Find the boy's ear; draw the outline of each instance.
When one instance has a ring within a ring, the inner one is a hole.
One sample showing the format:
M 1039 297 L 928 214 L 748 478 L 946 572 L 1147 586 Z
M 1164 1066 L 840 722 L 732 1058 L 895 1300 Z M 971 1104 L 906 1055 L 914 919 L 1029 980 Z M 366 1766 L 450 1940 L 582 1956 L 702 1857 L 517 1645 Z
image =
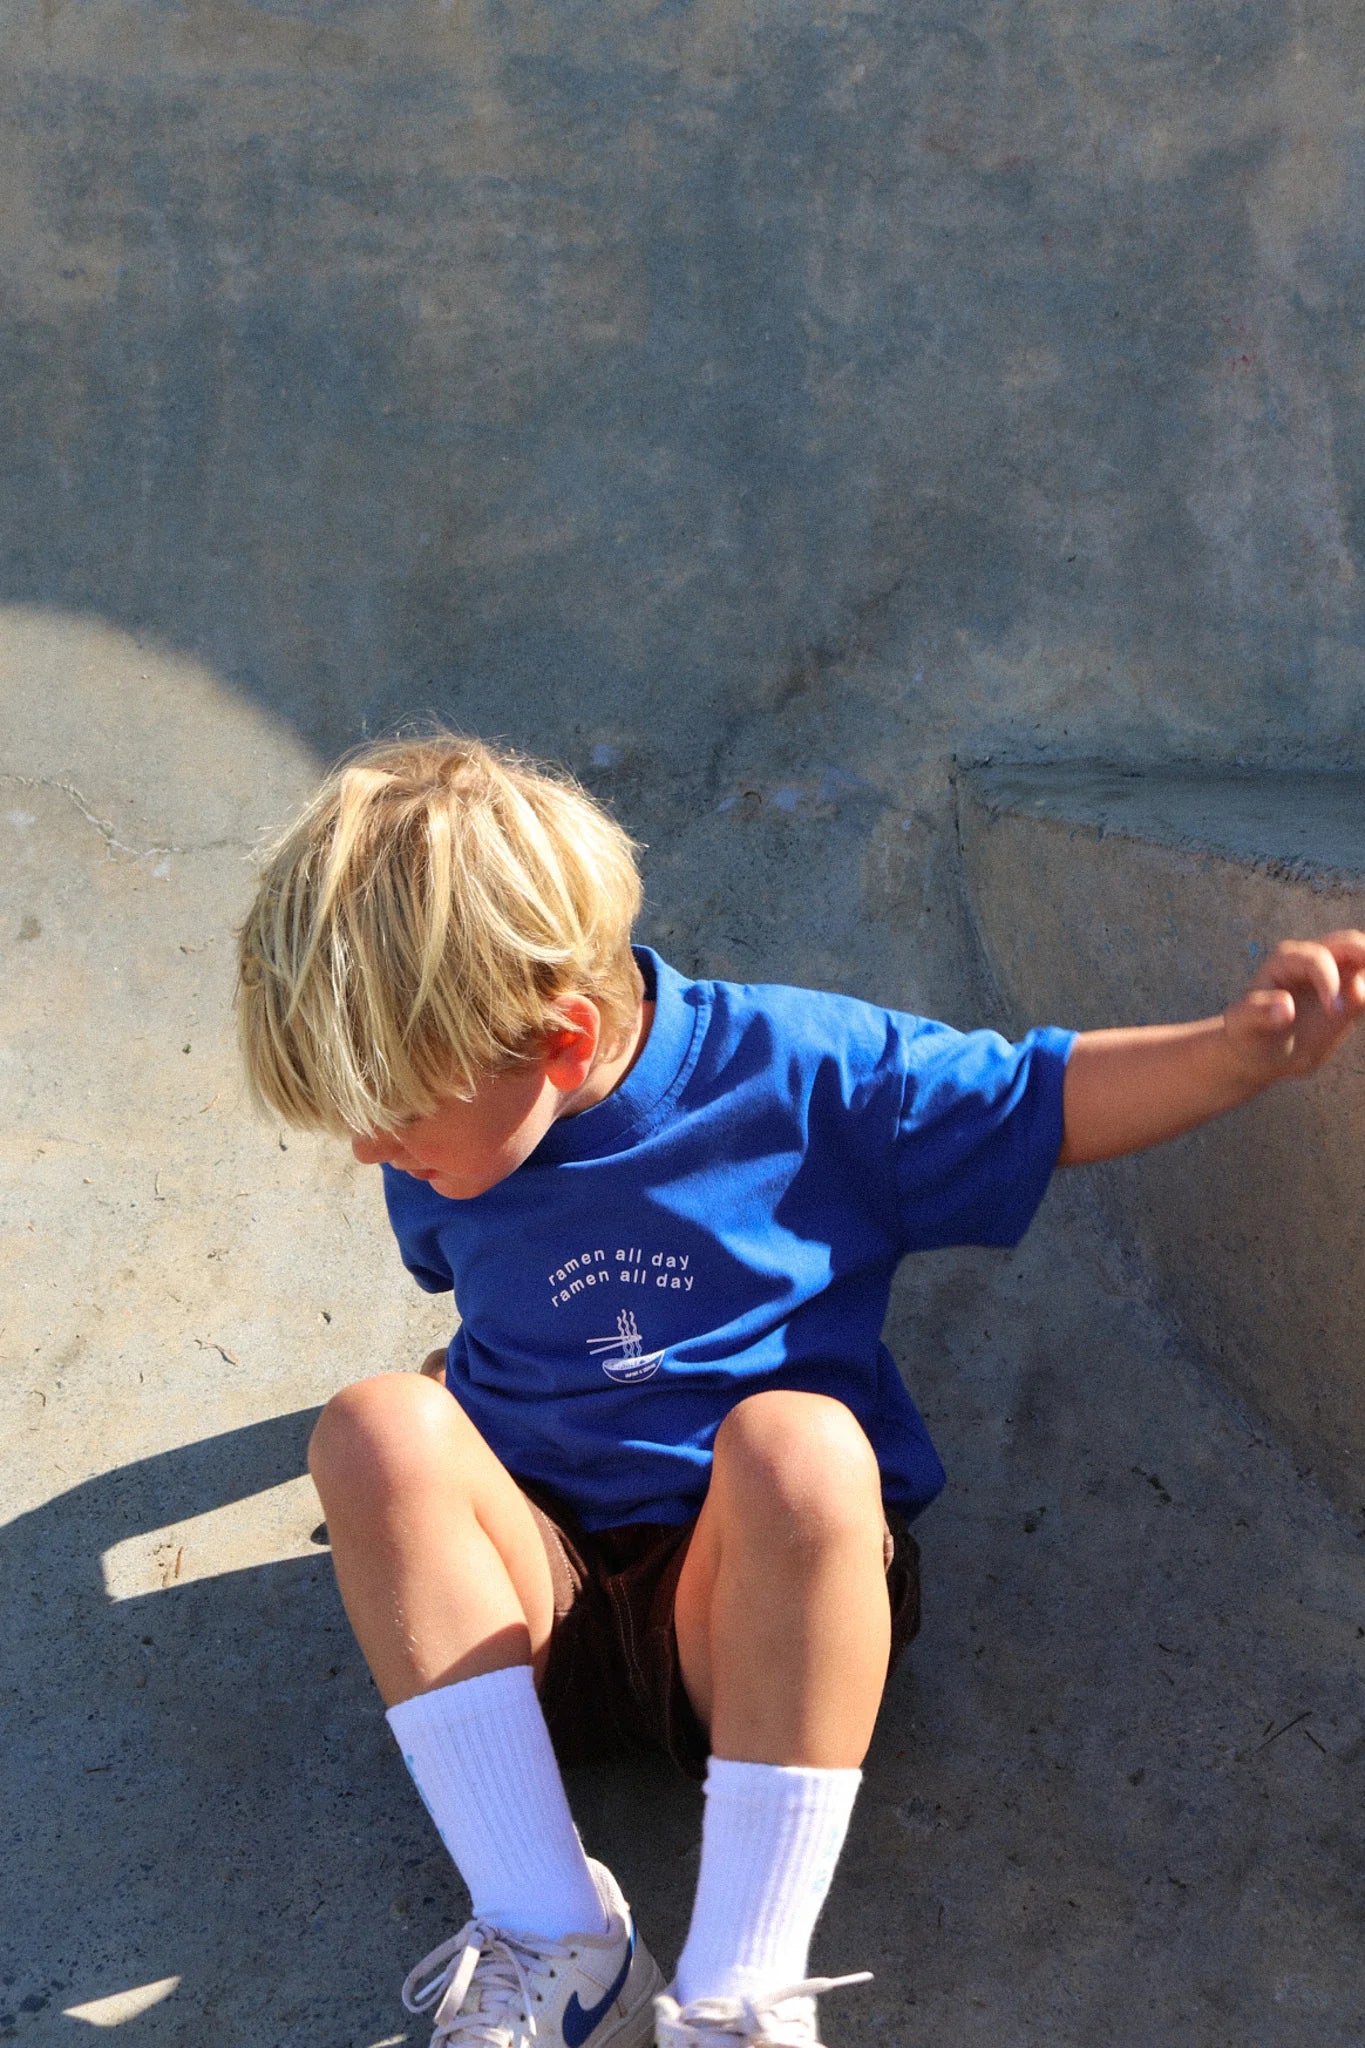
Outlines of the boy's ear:
M 596 1006 L 586 997 L 570 994 L 558 998 L 555 1008 L 563 1020 L 562 1028 L 548 1034 L 544 1042 L 545 1076 L 562 1092 L 571 1093 L 584 1085 L 595 1061 L 601 1037 L 601 1018 Z

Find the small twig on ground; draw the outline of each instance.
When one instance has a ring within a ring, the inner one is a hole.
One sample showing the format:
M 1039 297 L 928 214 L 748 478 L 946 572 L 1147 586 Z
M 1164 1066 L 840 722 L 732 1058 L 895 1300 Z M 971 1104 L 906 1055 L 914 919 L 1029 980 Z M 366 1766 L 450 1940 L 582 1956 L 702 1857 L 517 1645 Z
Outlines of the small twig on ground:
M 215 1351 L 224 1361 L 236 1366 L 240 1366 L 240 1360 L 232 1353 L 220 1344 L 215 1341 L 195 1337 L 194 1341 L 199 1348 Z
M 1257 1746 L 1253 1754 L 1258 1754 L 1278 1740 L 1283 1735 L 1309 1718 L 1312 1710 L 1308 1709 L 1303 1711 L 1266 1736 Z

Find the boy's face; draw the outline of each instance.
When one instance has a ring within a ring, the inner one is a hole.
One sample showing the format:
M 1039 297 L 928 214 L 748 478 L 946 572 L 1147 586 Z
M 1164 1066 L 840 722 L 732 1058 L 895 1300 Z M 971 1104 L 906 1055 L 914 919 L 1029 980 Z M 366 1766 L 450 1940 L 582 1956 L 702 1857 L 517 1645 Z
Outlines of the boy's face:
M 351 1141 L 355 1158 L 362 1164 L 387 1163 L 432 1185 L 437 1193 L 458 1201 L 478 1196 L 508 1176 L 532 1153 L 563 1109 L 563 1093 L 550 1079 L 543 1060 L 491 1074 L 480 1081 L 471 1100 L 451 1098 L 430 1115 L 408 1121 L 395 1133 L 356 1134 Z
M 649 1033 L 654 1003 L 643 1002 L 626 1043 L 599 1061 L 601 1015 L 590 999 L 571 992 L 556 1001 L 566 1028 L 545 1042 L 537 1057 L 482 1078 L 469 1100 L 452 1097 L 427 1116 L 406 1121 L 396 1133 L 353 1134 L 352 1151 L 361 1164 L 387 1163 L 430 1184 L 438 1194 L 454 1200 L 473 1199 L 506 1178 L 529 1157 L 558 1118 L 577 1114 L 607 1096 L 631 1068 Z

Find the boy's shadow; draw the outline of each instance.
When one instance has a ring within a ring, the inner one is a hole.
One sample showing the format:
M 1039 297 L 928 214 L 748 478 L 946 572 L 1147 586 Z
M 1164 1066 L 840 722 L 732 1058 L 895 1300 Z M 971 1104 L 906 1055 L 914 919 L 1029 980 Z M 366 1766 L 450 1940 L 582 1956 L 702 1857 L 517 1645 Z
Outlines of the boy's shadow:
M 114 2024 L 139 2044 L 215 2042 L 215 2048 L 359 2048 L 427 2037 L 423 2023 L 404 2020 L 395 1992 L 409 1965 L 457 1925 L 467 1902 L 396 1757 L 378 1700 L 349 1632 L 325 1551 L 185 1582 L 126 1598 L 110 1597 L 102 1562 L 118 1546 L 297 1478 L 317 1409 L 304 1409 L 153 1456 L 79 1484 L 0 1531 L 5 1640 L 3 1931 L 0 1935 L 0 2040 L 71 2042 Z M 573 1795 L 588 1846 L 611 1858 L 668 1940 L 690 1883 L 696 1819 L 693 1789 L 645 1759 L 638 1765 L 575 1774 Z M 652 1815 L 648 1858 L 638 1842 L 641 1799 Z M 112 2008 L 98 2002 L 142 1992 Z

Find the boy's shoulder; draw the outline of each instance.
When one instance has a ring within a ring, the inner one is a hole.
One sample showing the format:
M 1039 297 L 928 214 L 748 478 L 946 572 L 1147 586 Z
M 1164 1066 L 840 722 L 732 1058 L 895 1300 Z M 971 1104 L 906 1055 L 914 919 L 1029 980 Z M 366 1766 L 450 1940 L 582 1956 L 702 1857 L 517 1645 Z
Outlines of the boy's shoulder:
M 931 1018 L 839 992 L 797 984 L 684 977 L 650 953 L 650 977 L 658 987 L 665 1008 L 678 999 L 697 1008 L 707 1044 L 702 1069 L 719 1062 L 751 1064 L 764 1061 L 790 1075 L 826 1068 L 851 1074 L 898 1073 L 963 1041 L 963 1034 Z
M 711 1007 L 705 1050 L 697 1063 L 697 1082 L 703 1097 L 748 1085 L 756 1103 L 782 1102 L 810 1118 L 809 1129 L 833 1133 L 849 1128 L 858 1139 L 914 1140 L 920 1147 L 931 1130 L 953 1131 L 952 1143 L 1036 1125 L 1040 1152 L 1055 1155 L 1059 1143 L 1063 1075 L 1074 1034 L 1054 1027 L 1036 1027 L 1015 1043 L 989 1027 L 966 1031 L 916 1012 L 898 1010 L 847 995 L 786 984 L 712 982 L 693 985 Z
M 636 956 L 646 965 L 647 983 L 653 993 L 658 983 L 670 983 L 672 992 L 711 1011 L 714 1025 L 739 1031 L 768 1024 L 818 1048 L 826 1042 L 835 1047 L 847 1040 L 872 1043 L 884 1041 L 889 1028 L 899 1035 L 948 1030 L 931 1019 L 849 994 L 797 983 L 737 980 L 681 974 L 650 948 L 639 947 Z

